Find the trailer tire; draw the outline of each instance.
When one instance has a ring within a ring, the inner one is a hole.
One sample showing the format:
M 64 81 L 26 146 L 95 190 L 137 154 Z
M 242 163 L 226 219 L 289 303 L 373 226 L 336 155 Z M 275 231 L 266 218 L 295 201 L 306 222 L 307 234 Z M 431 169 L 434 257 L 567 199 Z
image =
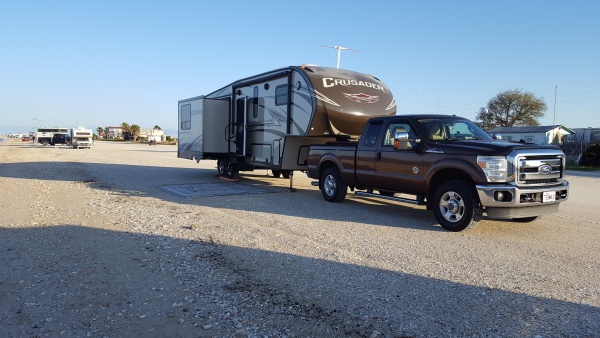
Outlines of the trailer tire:
M 42 144 L 45 146 L 49 145 L 48 144 L 48 142 L 49 141 L 46 140 L 42 141 Z
M 464 181 L 451 181 L 441 184 L 435 191 L 433 197 L 433 211 L 436 219 L 443 228 L 450 231 L 456 232 L 475 227 L 482 218 L 483 210 L 478 197 L 471 184 Z
M 334 167 L 331 167 L 324 170 L 321 176 L 320 181 L 320 188 L 323 196 L 326 201 L 331 202 L 341 202 L 345 197 L 347 193 L 347 184 L 342 183 L 340 175 L 338 169 Z
M 226 174 L 227 163 L 225 159 L 221 158 L 217 160 L 217 171 L 219 176 L 225 176 Z
M 285 179 L 289 179 L 290 177 L 290 175 L 291 171 L 285 170 L 283 170 L 282 173 L 282 177 Z
M 239 167 L 238 169 L 237 165 L 233 164 L 231 164 L 231 162 L 226 170 L 226 177 L 237 180 L 238 178 L 239 180 Z
M 272 174 L 273 177 L 278 178 L 281 176 L 281 171 L 279 170 L 271 170 Z

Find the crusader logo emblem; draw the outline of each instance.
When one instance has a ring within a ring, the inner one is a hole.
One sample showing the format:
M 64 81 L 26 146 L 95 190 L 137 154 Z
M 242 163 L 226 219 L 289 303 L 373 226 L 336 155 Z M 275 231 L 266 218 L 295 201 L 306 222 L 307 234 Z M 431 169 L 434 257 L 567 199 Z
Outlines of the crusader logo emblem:
M 379 100 L 379 96 L 375 96 L 364 94 L 365 93 L 353 94 L 343 93 L 347 98 L 356 102 L 362 103 L 363 102 L 370 103 L 374 103 L 378 101 Z

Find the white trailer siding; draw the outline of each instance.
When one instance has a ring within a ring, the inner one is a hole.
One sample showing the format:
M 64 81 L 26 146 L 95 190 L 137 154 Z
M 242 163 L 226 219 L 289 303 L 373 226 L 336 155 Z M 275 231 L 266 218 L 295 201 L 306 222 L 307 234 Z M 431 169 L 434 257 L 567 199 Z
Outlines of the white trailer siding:
M 178 157 L 183 158 L 200 160 L 204 153 L 228 153 L 228 143 L 226 139 L 226 132 L 229 122 L 229 101 L 210 99 L 201 96 L 185 100 L 179 101 Z

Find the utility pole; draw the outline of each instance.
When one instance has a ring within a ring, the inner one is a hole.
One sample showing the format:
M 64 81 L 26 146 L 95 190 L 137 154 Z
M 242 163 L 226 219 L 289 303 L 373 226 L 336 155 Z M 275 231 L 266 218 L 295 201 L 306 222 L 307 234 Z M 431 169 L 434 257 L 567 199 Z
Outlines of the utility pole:
M 339 46 L 321 46 L 325 48 L 330 48 L 337 49 L 337 63 L 336 68 L 340 69 L 340 61 L 341 51 L 344 50 L 352 51 L 357 52 L 361 52 L 358 50 L 350 49 L 345 47 Z
M 557 85 L 555 88 L 554 106 L 554 112 L 553 121 L 553 125 L 555 125 L 556 109 L 556 103 L 557 89 Z

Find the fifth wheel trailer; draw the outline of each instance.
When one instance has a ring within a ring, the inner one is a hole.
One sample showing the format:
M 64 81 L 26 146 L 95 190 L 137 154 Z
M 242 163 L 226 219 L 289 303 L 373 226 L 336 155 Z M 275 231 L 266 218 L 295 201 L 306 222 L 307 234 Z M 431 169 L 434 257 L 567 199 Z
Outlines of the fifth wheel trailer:
M 178 157 L 198 161 L 202 159 L 217 160 L 217 169 L 220 175 L 237 178 L 239 171 L 249 171 L 260 168 L 272 170 L 274 176 L 288 177 L 295 170 L 305 170 L 309 146 L 335 140 L 342 140 L 359 137 L 369 117 L 396 115 L 396 107 L 393 95 L 384 83 L 374 76 L 347 70 L 307 65 L 282 68 L 238 80 L 209 94 L 178 101 Z

